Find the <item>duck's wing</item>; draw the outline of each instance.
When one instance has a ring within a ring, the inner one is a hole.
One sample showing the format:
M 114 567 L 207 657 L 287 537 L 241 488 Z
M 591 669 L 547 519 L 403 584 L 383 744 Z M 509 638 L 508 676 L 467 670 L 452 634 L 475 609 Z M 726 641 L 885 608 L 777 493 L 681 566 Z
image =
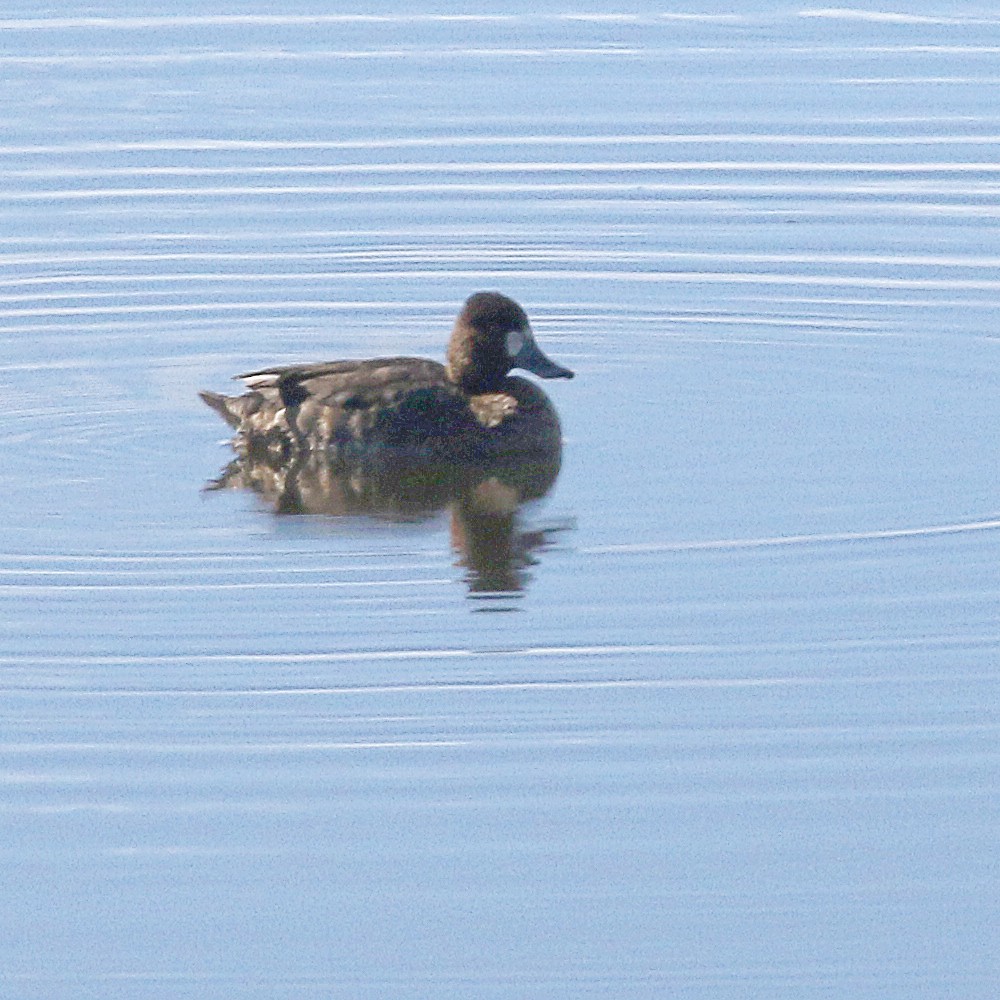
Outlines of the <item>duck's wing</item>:
M 440 388 L 451 391 L 444 366 L 437 362 L 421 358 L 394 357 L 360 361 L 338 361 L 264 369 L 239 375 L 250 390 L 265 395 L 278 395 L 285 407 L 301 406 L 305 402 L 347 410 L 365 409 L 369 407 L 393 405 L 412 391 Z
M 256 412 L 248 421 L 239 423 L 242 430 L 247 425 L 252 436 L 262 430 L 265 435 L 284 434 L 294 448 L 326 448 L 346 456 L 352 449 L 385 446 L 432 451 L 442 442 L 464 434 L 478 426 L 463 392 L 448 380 L 443 364 L 420 358 L 396 357 L 363 361 L 340 361 L 247 372 L 242 377 L 250 391 L 239 399 Z

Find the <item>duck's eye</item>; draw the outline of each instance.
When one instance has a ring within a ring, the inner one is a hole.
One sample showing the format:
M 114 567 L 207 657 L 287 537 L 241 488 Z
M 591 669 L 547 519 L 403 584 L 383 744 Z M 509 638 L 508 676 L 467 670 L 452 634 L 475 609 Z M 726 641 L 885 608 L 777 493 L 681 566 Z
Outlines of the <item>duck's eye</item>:
M 508 355 L 513 358 L 517 356 L 523 348 L 525 341 L 525 337 L 522 331 L 518 329 L 511 329 L 506 336 L 506 346 Z

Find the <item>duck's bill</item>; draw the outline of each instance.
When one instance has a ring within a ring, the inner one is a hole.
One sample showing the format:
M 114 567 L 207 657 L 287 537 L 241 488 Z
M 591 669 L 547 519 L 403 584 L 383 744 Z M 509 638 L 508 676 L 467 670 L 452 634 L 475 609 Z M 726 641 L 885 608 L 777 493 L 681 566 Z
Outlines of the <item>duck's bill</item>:
M 515 366 L 528 371 L 542 378 L 574 378 L 574 372 L 554 362 L 545 355 L 537 345 L 532 338 L 528 337 L 519 351 L 513 358 Z

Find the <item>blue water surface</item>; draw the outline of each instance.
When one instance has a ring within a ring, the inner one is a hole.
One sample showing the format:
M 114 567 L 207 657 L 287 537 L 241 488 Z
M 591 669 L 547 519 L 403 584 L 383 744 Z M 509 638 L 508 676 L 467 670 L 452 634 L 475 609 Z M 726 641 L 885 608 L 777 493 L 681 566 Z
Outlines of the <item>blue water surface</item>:
M 704 2 L 688 7 L 483 3 L 467 14 L 387 0 L 349 14 L 318 4 L 9 6 L 0 20 L 0 464 L 0 857 L 0 993 L 13 999 L 182 998 L 993 998 L 998 980 L 998 499 L 1000 18 L 985 5 L 905 1 L 886 10 Z M 544 350 L 578 376 L 547 386 L 566 436 L 558 482 L 511 519 L 512 585 L 483 589 L 454 508 L 405 517 L 283 515 L 253 490 L 204 491 L 231 459 L 226 429 L 195 395 L 263 364 L 388 354 L 440 356 L 460 303 L 478 288 L 499 288 L 525 305 Z

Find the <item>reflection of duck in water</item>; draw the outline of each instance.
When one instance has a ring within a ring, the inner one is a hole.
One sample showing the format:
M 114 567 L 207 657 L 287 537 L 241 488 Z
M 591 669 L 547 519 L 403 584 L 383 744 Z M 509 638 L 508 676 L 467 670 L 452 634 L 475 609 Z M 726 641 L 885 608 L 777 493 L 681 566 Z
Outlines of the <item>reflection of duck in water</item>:
M 430 360 L 406 357 L 300 365 L 243 374 L 249 392 L 236 398 L 203 391 L 202 398 L 238 431 L 233 443 L 239 456 L 211 487 L 244 487 L 262 494 L 279 513 L 367 514 L 379 517 L 414 517 L 451 507 L 453 541 L 469 571 L 472 590 L 520 590 L 530 551 L 548 542 L 547 533 L 518 531 L 518 505 L 547 493 L 559 472 L 561 442 L 558 416 L 545 394 L 531 381 L 508 375 L 513 368 L 523 368 L 545 378 L 571 378 L 573 373 L 549 360 L 538 347 L 522 307 L 499 293 L 476 293 L 466 303 L 452 331 L 446 366 Z
M 516 462 L 498 460 L 479 465 L 412 459 L 395 462 L 328 461 L 322 453 L 297 453 L 285 459 L 278 455 L 244 454 L 232 461 L 207 489 L 250 489 L 259 495 L 279 514 L 310 514 L 330 517 L 363 516 L 392 521 L 412 521 L 432 517 L 441 510 L 451 510 L 451 543 L 467 573 L 470 590 L 475 593 L 522 591 L 526 582 L 526 569 L 537 561 L 531 553 L 549 546 L 565 525 L 527 530 L 521 522 L 520 509 L 524 503 L 543 497 L 552 487 L 559 471 L 561 453 L 557 450 L 546 455 Z
M 265 369 L 241 375 L 249 391 L 237 398 L 204 391 L 201 398 L 238 431 L 235 444 L 240 453 L 266 453 L 287 458 L 294 452 L 322 450 L 329 459 L 373 459 L 381 452 L 394 459 L 403 453 L 460 462 L 475 462 L 503 457 L 545 454 L 561 447 L 558 418 L 546 395 L 532 382 L 508 373 L 518 367 L 544 378 L 571 378 L 573 373 L 549 360 L 536 345 L 526 313 L 516 302 L 496 292 L 471 295 L 455 323 L 448 348 L 446 366 L 424 358 L 398 357 L 361 361 L 340 361 Z

